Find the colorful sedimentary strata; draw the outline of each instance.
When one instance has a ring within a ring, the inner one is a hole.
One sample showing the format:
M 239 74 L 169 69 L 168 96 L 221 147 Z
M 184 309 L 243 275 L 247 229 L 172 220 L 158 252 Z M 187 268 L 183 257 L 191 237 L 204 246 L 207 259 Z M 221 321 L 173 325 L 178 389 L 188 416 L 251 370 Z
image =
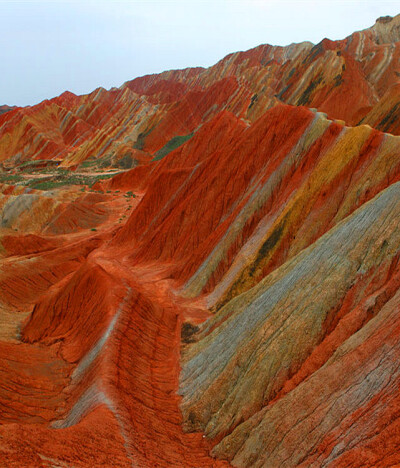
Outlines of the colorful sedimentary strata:
M 286 47 L 263 45 L 249 51 L 231 54 L 210 68 L 178 70 L 137 78 L 109 91 L 99 88 L 89 95 L 77 96 L 68 92 L 32 107 L 0 109 L 0 448 L 0 465 L 7 467 L 295 467 L 386 467 L 400 465 L 399 387 L 400 378 L 400 18 L 380 17 L 374 26 L 340 41 L 293 44 Z

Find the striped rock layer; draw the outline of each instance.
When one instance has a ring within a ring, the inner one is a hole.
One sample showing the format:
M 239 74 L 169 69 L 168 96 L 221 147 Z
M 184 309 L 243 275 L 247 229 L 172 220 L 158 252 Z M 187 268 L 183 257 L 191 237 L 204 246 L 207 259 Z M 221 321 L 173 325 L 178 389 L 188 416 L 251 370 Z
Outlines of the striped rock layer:
M 8 467 L 293 467 L 399 466 L 400 462 L 400 260 L 400 16 L 379 18 L 374 26 L 340 41 L 323 40 L 319 45 L 304 43 L 281 47 L 266 45 L 227 56 L 212 67 L 172 71 L 136 79 L 109 91 L 99 89 L 84 97 L 67 93 L 33 107 L 10 109 L 0 115 L 0 162 L 5 173 L 14 175 L 30 161 L 54 160 L 65 168 L 81 170 L 88 162 L 95 169 L 132 167 L 90 189 L 82 184 L 39 191 L 18 180 L 0 185 L 0 465 Z

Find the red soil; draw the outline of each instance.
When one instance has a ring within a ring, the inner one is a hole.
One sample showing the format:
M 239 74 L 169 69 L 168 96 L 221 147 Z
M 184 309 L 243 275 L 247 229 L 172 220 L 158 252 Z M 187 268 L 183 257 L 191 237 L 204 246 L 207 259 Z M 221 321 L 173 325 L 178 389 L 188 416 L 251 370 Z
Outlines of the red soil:
M 272 399 L 261 399 L 263 407 L 243 405 L 245 416 L 227 421 L 214 441 L 197 432 L 184 432 L 196 422 L 194 413 L 183 416 L 180 409 L 181 354 L 193 352 L 181 329 L 189 321 L 194 329 L 211 316 L 206 303 L 217 312 L 211 329 L 193 338 L 198 349 L 224 326 L 245 292 L 280 273 L 280 269 L 361 207 L 400 179 L 398 139 L 381 131 L 399 133 L 396 117 L 400 103 L 395 63 L 400 53 L 399 42 L 390 50 L 369 31 L 336 42 L 327 40 L 316 46 L 300 44 L 286 48 L 264 46 L 228 56 L 209 69 L 189 69 L 140 78 L 108 91 L 100 88 L 83 97 L 68 93 L 30 108 L 11 110 L 0 116 L 0 149 L 3 166 L 9 169 L 28 159 L 61 159 L 64 166 L 76 167 L 89 158 L 111 165 L 128 155 L 139 165 L 93 186 L 95 193 L 73 187 L 44 194 L 21 185 L 0 187 L 1 258 L 0 281 L 0 383 L 0 464 L 12 467 L 60 466 L 219 467 L 230 465 L 209 455 L 213 447 L 222 440 L 227 459 L 235 443 L 235 432 L 260 412 L 279 404 L 323 367 L 338 348 L 378 315 L 400 287 L 398 256 L 369 265 L 327 314 L 318 344 L 289 371 L 283 367 Z M 342 432 L 353 442 L 352 422 L 361 420 L 365 441 L 338 457 L 335 466 L 349 466 L 360 460 L 367 465 L 389 466 L 399 445 L 397 389 L 377 394 L 316 445 L 308 460 L 316 463 L 328 456 Z M 194 135 L 160 160 L 154 157 L 172 138 Z M 203 422 L 214 409 L 214 401 L 204 400 Z M 377 417 L 372 430 L 366 417 L 377 407 Z M 234 372 L 243 372 L 247 364 L 239 357 Z M 375 127 L 348 128 L 361 122 Z M 244 344 L 252 351 L 256 336 Z M 361 348 L 360 358 L 374 350 Z M 329 121 L 313 108 L 328 113 Z M 217 381 L 222 390 L 230 383 Z M 375 242 L 385 252 L 380 238 Z M 397 328 L 391 338 L 399 338 Z

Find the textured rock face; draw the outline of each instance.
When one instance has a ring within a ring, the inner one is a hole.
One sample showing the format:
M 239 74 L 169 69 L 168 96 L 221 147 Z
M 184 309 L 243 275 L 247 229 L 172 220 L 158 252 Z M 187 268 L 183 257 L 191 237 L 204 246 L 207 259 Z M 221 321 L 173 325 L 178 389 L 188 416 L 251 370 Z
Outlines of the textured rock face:
M 138 78 L 110 91 L 99 89 L 87 96 L 63 95 L 30 108 L 8 109 L 0 118 L 0 158 L 2 166 L 0 200 L 0 465 L 9 467 L 91 466 L 178 467 L 396 466 L 400 464 L 399 408 L 400 278 L 400 150 L 399 17 L 388 17 L 342 41 L 294 44 L 287 47 L 262 46 L 228 56 L 209 69 L 194 68 Z
M 379 20 L 372 28 L 356 33 L 341 41 L 324 40 L 317 45 L 306 42 L 285 47 L 263 45 L 248 51 L 231 54 L 208 69 L 197 68 L 168 72 L 136 79 L 110 91 L 100 88 L 85 96 L 77 96 L 67 92 L 58 97 L 27 108 L 9 108 L 0 118 L 0 161 L 11 166 L 32 159 L 61 159 L 65 166 L 76 166 L 88 159 L 100 160 L 101 167 L 115 165 L 125 157 L 140 162 L 149 154 L 161 150 L 173 137 L 189 135 L 222 110 L 228 110 L 238 117 L 254 122 L 269 108 L 280 102 L 298 106 L 303 105 L 327 113 L 330 118 L 343 120 L 350 125 L 356 125 L 371 112 L 375 115 L 382 106 L 382 99 L 398 81 L 400 49 L 399 44 L 399 16 L 391 19 Z M 392 106 L 376 125 L 388 126 L 384 131 L 398 132 L 397 127 L 392 131 L 384 120 L 397 103 L 395 96 L 390 99 Z
M 7 112 L 13 109 L 15 107 L 11 107 L 6 105 L 1 105 L 0 108 L 0 114 L 6 113 Z
M 397 183 L 388 188 L 300 254 L 268 276 L 254 288 L 230 303 L 221 312 L 224 316 L 224 323 L 210 332 L 214 324 L 209 324 L 204 336 L 190 351 L 190 357 L 184 367 L 182 375 L 183 410 L 191 412 L 186 419 L 213 437 L 239 426 L 230 436 L 216 447 L 215 453 L 235 454 L 235 462 L 240 465 L 263 466 L 267 460 L 273 467 L 285 461 L 292 466 L 307 458 L 317 441 L 354 412 L 365 399 L 370 399 L 386 385 L 389 378 L 395 381 L 396 353 L 386 356 L 387 372 L 383 364 L 376 372 L 376 379 L 364 380 L 371 370 L 367 364 L 357 371 L 366 375 L 347 377 L 362 387 L 344 396 L 342 406 L 336 402 L 338 395 L 328 393 L 317 396 L 326 404 L 320 415 L 316 408 L 293 407 L 288 415 L 291 422 L 302 419 L 306 415 L 313 419 L 309 424 L 304 423 L 294 431 L 297 442 L 293 441 L 281 451 L 270 440 L 273 431 L 278 446 L 281 439 L 276 424 L 281 424 L 282 412 L 273 409 L 276 404 L 283 409 L 285 400 L 304 401 L 284 388 L 293 376 L 298 386 L 296 392 L 307 386 L 315 391 L 310 380 L 300 386 L 313 370 L 312 379 L 318 379 L 319 373 L 328 373 L 334 362 L 344 360 L 352 347 L 367 346 L 366 339 L 350 335 L 362 329 L 361 334 L 379 334 L 378 322 L 388 331 L 381 320 L 386 311 L 395 320 L 398 302 L 395 295 L 399 282 L 399 275 L 391 271 L 398 261 L 400 233 L 398 226 L 400 185 Z M 263 414 L 270 414 L 264 407 L 274 400 L 278 400 L 270 409 L 278 418 L 265 424 L 270 430 L 263 431 Z M 373 352 L 385 356 L 386 343 L 384 339 Z M 376 269 L 386 276 L 383 285 L 376 282 Z M 339 395 L 350 389 L 336 382 L 336 390 Z M 316 427 L 323 421 L 324 425 L 311 436 L 310 427 Z M 332 407 L 332 417 L 327 416 L 325 408 L 329 409 L 329 398 Z M 355 294 L 361 287 L 360 282 L 364 283 L 363 294 Z M 336 452 L 339 441 L 329 447 Z M 299 450 L 298 445 L 304 437 L 306 441 Z M 249 437 L 252 421 L 256 427 Z M 238 424 L 246 419 L 245 428 Z M 280 434 L 286 435 L 288 425 Z M 269 448 L 263 453 L 262 446 Z M 379 227 L 372 229 L 375 222 Z
M 375 34 L 375 40 L 378 44 L 381 43 L 389 43 L 396 42 L 400 40 L 400 20 L 398 16 L 394 18 L 390 16 L 385 16 L 377 19 L 375 25 L 371 29 Z

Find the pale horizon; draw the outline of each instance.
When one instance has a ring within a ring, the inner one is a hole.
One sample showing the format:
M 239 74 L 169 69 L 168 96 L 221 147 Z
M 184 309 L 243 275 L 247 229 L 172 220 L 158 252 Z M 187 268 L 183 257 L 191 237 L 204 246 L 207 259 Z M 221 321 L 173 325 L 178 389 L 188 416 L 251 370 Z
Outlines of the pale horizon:
M 197 1 L 88 1 L 81 2 L 65 1 L 48 2 L 44 1 L 1 1 L 2 35 L 0 40 L 3 68 L 0 77 L 0 104 L 23 106 L 33 105 L 67 91 L 77 94 L 87 94 L 99 87 L 109 89 L 140 76 L 175 69 L 191 67 L 209 67 L 230 53 L 250 49 L 262 44 L 285 45 L 295 42 L 309 41 L 316 44 L 326 37 L 333 40 L 343 39 L 352 33 L 372 26 L 378 17 L 399 14 L 398 2 L 392 1 L 375 2 L 367 0 L 303 2 L 270 0 L 266 1 L 237 1 L 233 0 Z

